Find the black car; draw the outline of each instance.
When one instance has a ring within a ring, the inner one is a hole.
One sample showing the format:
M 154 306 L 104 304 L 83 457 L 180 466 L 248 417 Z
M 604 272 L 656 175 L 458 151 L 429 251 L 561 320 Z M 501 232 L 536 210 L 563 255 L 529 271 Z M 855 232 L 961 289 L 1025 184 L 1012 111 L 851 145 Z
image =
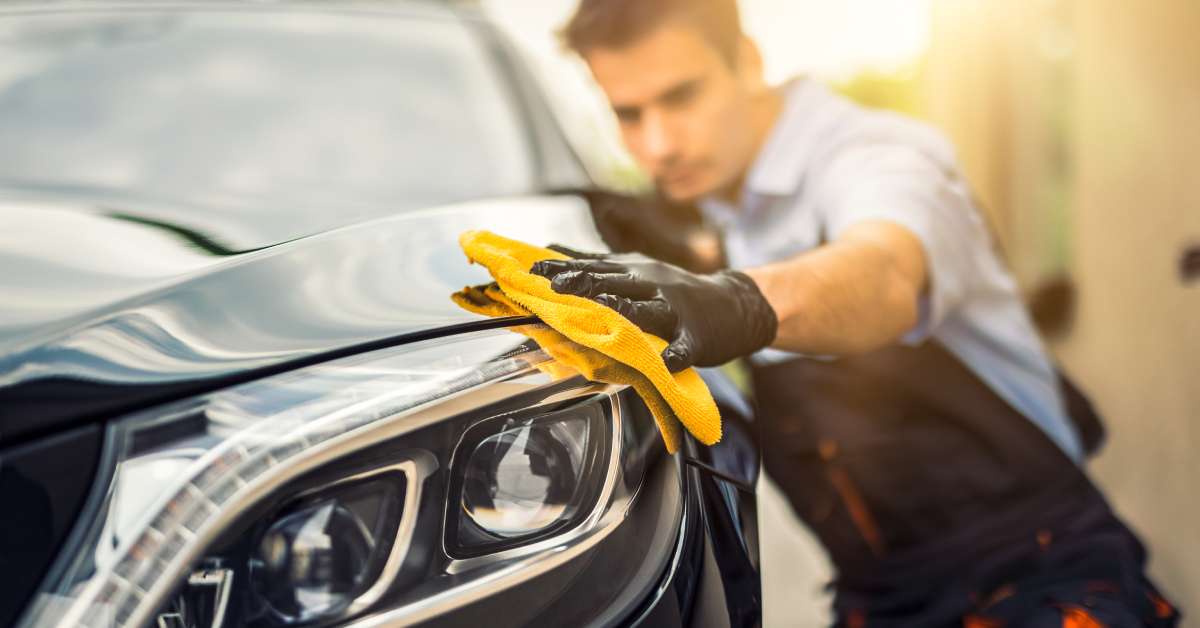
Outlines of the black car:
M 667 455 L 644 403 L 628 388 L 553 374 L 552 357 L 518 330 L 529 318 L 488 319 L 460 310 L 449 298 L 454 290 L 488 280 L 457 248 L 461 231 L 484 228 L 526 241 L 602 249 L 592 204 L 601 198 L 513 50 L 469 4 L 405 1 L 382 4 L 6 4 L 0 17 L 0 625 L 203 627 L 255 626 L 536 625 L 754 626 L 761 622 L 754 485 L 759 466 L 748 407 L 721 372 L 704 373 L 725 417 L 723 443 Z

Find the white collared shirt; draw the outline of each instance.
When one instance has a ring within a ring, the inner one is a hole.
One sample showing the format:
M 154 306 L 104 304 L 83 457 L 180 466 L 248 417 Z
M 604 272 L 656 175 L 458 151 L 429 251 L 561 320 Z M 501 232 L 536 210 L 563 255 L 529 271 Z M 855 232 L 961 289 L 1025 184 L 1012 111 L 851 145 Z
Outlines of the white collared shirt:
M 906 227 L 922 241 L 929 264 L 930 288 L 920 301 L 920 321 L 902 340 L 914 346 L 933 336 L 1012 406 L 1035 423 L 1075 461 L 1083 459 L 1080 438 L 1065 411 L 1055 371 L 1022 302 L 1015 282 L 998 257 L 988 230 L 959 171 L 952 145 L 932 127 L 896 114 L 862 108 L 811 80 L 798 79 L 782 87 L 786 99 L 780 116 L 747 175 L 741 202 L 736 207 L 711 197 L 699 203 L 706 220 L 721 231 L 730 267 L 749 268 L 783 260 L 835 239 L 851 225 L 868 220 L 888 220 Z M 753 356 L 754 362 L 767 363 L 807 357 L 769 348 Z

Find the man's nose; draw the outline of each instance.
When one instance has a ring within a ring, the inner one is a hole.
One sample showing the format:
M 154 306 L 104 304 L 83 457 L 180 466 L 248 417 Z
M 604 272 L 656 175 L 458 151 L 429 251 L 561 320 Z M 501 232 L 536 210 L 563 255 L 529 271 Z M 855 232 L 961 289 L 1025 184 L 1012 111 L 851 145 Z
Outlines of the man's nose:
M 646 155 L 653 164 L 657 165 L 670 160 L 674 157 L 675 149 L 675 140 L 667 118 L 662 112 L 653 110 L 643 113 L 643 144 Z

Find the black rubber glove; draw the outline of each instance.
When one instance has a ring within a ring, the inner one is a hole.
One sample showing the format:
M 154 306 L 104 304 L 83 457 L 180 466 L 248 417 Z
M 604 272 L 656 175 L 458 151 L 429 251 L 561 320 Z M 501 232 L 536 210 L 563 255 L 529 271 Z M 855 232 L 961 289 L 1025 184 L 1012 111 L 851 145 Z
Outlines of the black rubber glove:
M 590 298 L 617 311 L 645 331 L 670 341 L 662 356 L 669 370 L 676 372 L 692 366 L 716 366 L 769 345 L 774 339 L 778 323 L 776 314 L 753 281 L 743 273 L 727 270 L 712 274 L 696 274 L 637 253 L 617 254 L 586 254 L 555 245 L 550 248 L 576 258 L 571 260 L 546 260 L 535 263 L 530 272 L 550 279 L 555 292 Z

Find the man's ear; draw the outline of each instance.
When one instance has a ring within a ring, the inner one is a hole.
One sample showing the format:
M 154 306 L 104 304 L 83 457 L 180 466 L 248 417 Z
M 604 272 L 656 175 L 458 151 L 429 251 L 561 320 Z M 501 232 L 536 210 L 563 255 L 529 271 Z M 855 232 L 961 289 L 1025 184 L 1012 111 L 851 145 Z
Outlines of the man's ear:
M 764 91 L 767 87 L 764 77 L 764 67 L 761 53 L 756 43 L 744 33 L 739 39 L 737 50 L 737 63 L 736 72 L 739 80 L 748 93 L 755 94 Z

